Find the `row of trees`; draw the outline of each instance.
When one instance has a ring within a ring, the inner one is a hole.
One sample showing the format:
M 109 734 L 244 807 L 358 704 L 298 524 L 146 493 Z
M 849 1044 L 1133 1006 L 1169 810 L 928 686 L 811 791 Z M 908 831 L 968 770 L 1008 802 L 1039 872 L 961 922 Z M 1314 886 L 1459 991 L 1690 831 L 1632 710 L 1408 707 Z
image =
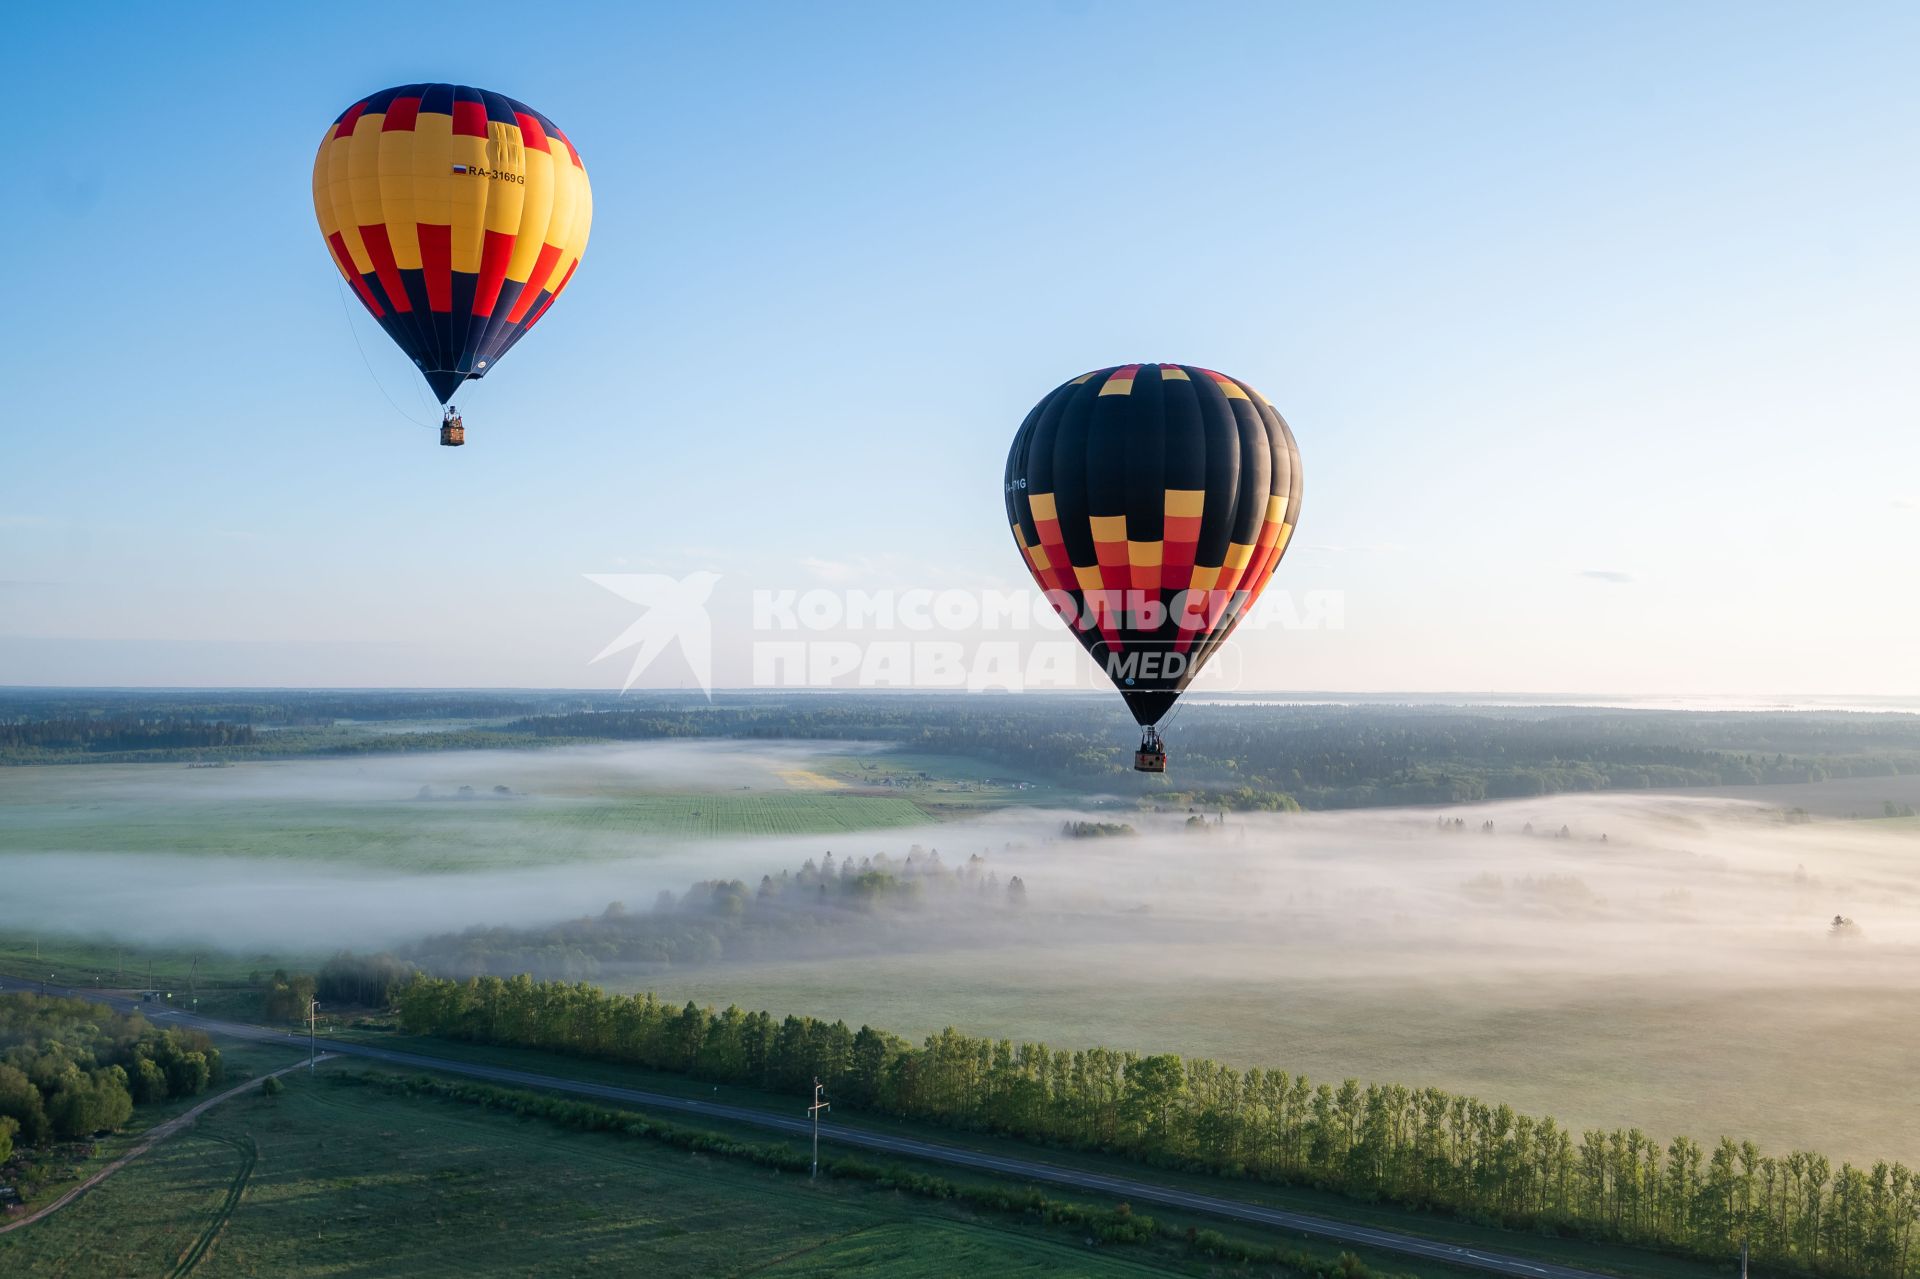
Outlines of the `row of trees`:
M 403 1025 L 416 1033 L 557 1051 L 806 1095 L 817 1075 L 837 1105 L 1235 1175 L 1317 1186 L 1517 1227 L 1542 1228 L 1725 1259 L 1746 1239 L 1760 1261 L 1858 1279 L 1907 1279 L 1919 1273 L 1920 1182 L 1905 1166 L 1881 1163 L 1864 1169 L 1801 1151 L 1779 1158 L 1727 1137 L 1708 1150 L 1684 1136 L 1663 1144 L 1637 1129 L 1573 1133 L 1553 1121 L 1432 1088 L 1320 1083 L 1279 1070 L 1236 1070 L 1211 1061 L 1093 1049 L 1067 1051 L 941 1032 L 916 1045 L 871 1027 L 661 1003 L 652 995 L 621 996 L 580 985 L 516 979 L 416 980 L 399 997 Z
M 125 1124 L 134 1106 L 198 1094 L 221 1077 L 220 1053 L 198 1031 L 158 1030 L 138 1015 L 122 1015 L 107 1006 L 80 1000 L 12 994 L 0 996 L 0 1136 L 33 1146 L 52 1139 L 72 1139 Z
M 1061 837 L 1077 839 L 1132 836 L 1137 833 L 1132 824 L 1085 820 L 1070 820 L 1062 822 L 1060 829 Z

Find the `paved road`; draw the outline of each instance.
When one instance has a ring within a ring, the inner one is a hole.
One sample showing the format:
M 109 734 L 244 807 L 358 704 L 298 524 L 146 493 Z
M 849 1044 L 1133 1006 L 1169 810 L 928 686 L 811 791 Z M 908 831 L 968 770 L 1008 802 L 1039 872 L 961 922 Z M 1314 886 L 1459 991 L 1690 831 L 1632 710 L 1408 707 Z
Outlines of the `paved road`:
M 1397 1232 L 1095 1172 L 822 1122 L 819 1135 L 832 1143 L 1111 1195 L 1135 1204 L 1157 1203 L 1493 1274 L 1531 1279 L 1609 1279 L 1601 1273 Z M 326 1050 L 336 1055 L 361 1057 L 408 1068 L 453 1073 L 510 1085 L 568 1093 L 647 1108 L 708 1116 L 798 1135 L 810 1135 L 812 1127 L 805 1119 L 757 1109 L 331 1039 Z M 92 999 L 142 1013 L 158 1023 L 190 1026 L 231 1038 L 306 1047 L 306 1036 L 190 1014 L 175 1007 L 159 1009 L 134 999 L 54 986 L 49 993 Z M 38 990 L 40 985 L 0 976 L 0 989 Z

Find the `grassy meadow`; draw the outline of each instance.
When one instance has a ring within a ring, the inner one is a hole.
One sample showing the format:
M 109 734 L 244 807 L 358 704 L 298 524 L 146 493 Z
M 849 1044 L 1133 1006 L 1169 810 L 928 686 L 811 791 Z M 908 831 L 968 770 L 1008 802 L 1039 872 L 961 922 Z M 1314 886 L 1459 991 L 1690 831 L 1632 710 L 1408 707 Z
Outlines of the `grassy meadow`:
M 183 1007 L 194 997 L 243 986 L 255 986 L 278 966 L 295 970 L 319 963 L 325 956 L 285 950 L 243 952 L 226 949 L 216 944 L 186 945 L 119 945 L 109 940 L 76 938 L 64 935 L 35 936 L 25 932 L 0 932 L 0 973 L 29 980 L 50 979 L 55 986 L 69 986 L 82 993 L 89 988 L 109 990 L 155 989 L 172 993 Z
M 863 770 L 853 758 L 719 749 L 707 744 L 516 752 L 467 752 L 358 759 L 248 762 L 212 769 L 163 764 L 78 766 L 40 765 L 0 769 L 0 853 L 124 853 L 269 859 L 421 871 L 493 869 L 645 856 L 665 841 L 839 833 L 917 825 L 941 809 L 992 803 L 992 794 L 961 782 L 899 789 L 857 786 Z

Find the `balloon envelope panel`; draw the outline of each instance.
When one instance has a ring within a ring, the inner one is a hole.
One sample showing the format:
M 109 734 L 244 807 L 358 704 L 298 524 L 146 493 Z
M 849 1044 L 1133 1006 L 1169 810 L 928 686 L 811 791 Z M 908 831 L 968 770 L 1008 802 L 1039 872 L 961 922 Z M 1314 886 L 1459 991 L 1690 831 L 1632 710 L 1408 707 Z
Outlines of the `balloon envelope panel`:
M 357 102 L 338 117 L 321 141 L 313 172 L 313 198 L 320 227 L 336 266 L 368 311 L 417 366 L 443 404 L 463 380 L 484 376 L 541 317 L 569 283 L 587 244 L 592 210 L 590 184 L 578 151 L 552 121 L 513 99 L 475 88 L 446 84 L 417 84 L 388 89 Z
M 1008 521 L 1032 576 L 1053 598 L 1078 638 L 1120 690 L 1140 724 L 1156 724 L 1259 597 L 1288 546 L 1300 510 L 1301 472 L 1297 446 L 1283 417 L 1252 387 L 1211 370 L 1178 364 L 1136 364 L 1102 369 L 1067 382 L 1043 399 L 1024 420 L 1009 451 L 1004 488 Z

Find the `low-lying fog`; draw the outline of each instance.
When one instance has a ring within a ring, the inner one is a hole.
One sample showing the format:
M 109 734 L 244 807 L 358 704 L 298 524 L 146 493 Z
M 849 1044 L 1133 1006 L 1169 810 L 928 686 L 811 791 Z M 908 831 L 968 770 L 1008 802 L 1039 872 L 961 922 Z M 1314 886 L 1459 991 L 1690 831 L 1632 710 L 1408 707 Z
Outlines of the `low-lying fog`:
M 1147 936 L 1211 938 L 1290 953 L 1288 972 L 1349 976 L 1418 970 L 1516 976 L 1629 973 L 1742 977 L 1886 969 L 1920 954 L 1920 832 L 1897 823 L 1787 820 L 1779 810 L 1722 799 L 1594 795 L 1435 810 L 1385 810 L 1281 816 L 1136 813 L 1112 803 L 1088 811 L 1006 810 L 971 821 L 832 835 L 688 840 L 641 836 L 642 856 L 451 875 L 411 873 L 403 846 L 385 869 L 310 864 L 295 846 L 264 856 L 9 852 L 0 862 L 0 927 L 124 932 L 171 941 L 215 935 L 237 947 L 379 945 L 473 924 L 535 924 L 597 911 L 615 899 L 637 907 L 700 878 L 757 878 L 823 855 L 903 854 L 913 844 L 942 849 L 949 863 L 982 852 L 1001 875 L 1022 874 L 1048 934 L 1067 942 L 1074 927 L 1119 915 Z M 643 780 L 650 789 L 772 781 L 810 758 L 801 747 L 722 747 L 461 756 L 216 770 L 222 803 L 297 797 L 321 803 L 400 799 L 437 778 L 444 793 L 464 777 L 512 777 L 515 795 L 533 800 Z M 201 786 L 204 774 L 183 770 L 116 788 L 116 801 L 150 800 L 179 777 Z M 1062 838 L 1063 821 L 1130 822 L 1133 837 Z M 452 821 L 474 810 L 442 804 Z
M 949 865 L 981 852 L 1000 877 L 1022 876 L 1029 900 L 1017 930 L 985 939 L 930 917 L 923 949 L 830 962 L 733 964 L 600 978 L 669 995 L 868 1021 L 916 1036 L 950 1023 L 975 1033 L 1210 1055 L 1248 1065 L 1456 1088 L 1582 1124 L 1637 1124 L 1661 1134 L 1732 1135 L 1854 1158 L 1920 1158 L 1920 834 L 1910 823 L 1788 819 L 1780 809 L 1721 797 L 1597 795 L 1435 810 L 1263 816 L 1134 813 L 1115 803 L 1080 811 L 1006 810 L 974 820 L 853 834 L 650 842 L 644 857 L 437 875 L 276 859 L 124 853 L 0 855 L 0 929 L 57 930 L 164 941 L 216 939 L 238 951 L 380 947 L 478 924 L 536 925 L 599 912 L 615 899 L 645 911 L 657 892 L 716 877 L 754 881 L 832 850 L 837 859 L 937 847 Z M 605 754 L 593 767 L 627 772 L 671 755 L 686 771 L 648 785 L 708 786 L 805 766 L 805 748 L 681 748 Z M 578 793 L 583 752 L 488 759 L 518 789 L 544 773 Z M 381 787 L 441 773 L 455 757 L 396 761 Z M 1131 822 L 1134 836 L 1062 838 L 1063 821 Z M 349 800 L 365 775 L 329 780 Z

